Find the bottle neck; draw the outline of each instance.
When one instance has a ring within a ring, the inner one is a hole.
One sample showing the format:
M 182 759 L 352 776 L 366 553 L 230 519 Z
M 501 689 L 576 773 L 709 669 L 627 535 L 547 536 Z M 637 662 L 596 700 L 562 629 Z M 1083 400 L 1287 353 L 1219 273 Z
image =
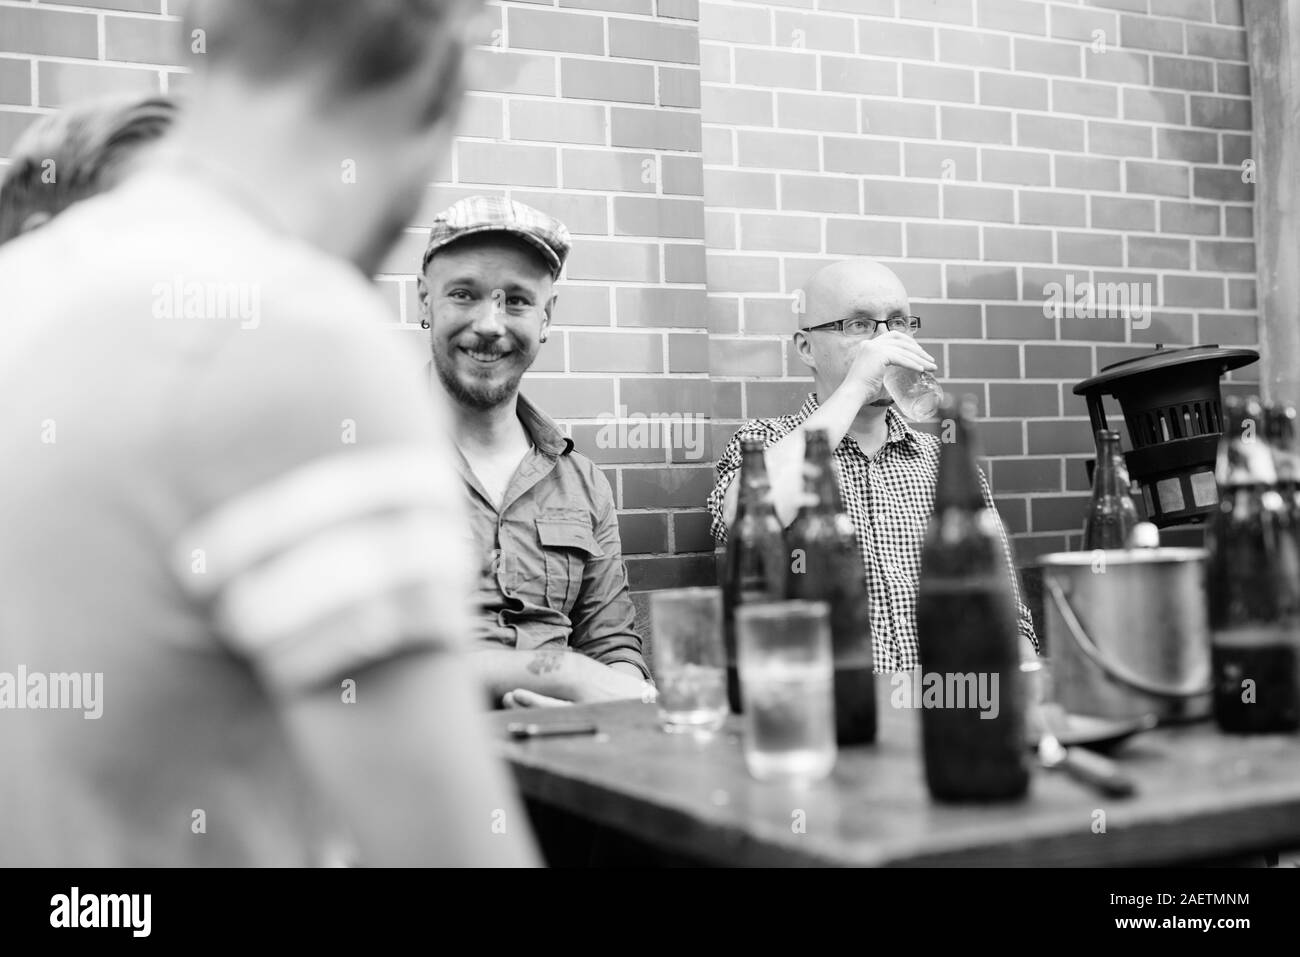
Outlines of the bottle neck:
M 804 489 L 813 498 L 802 508 L 811 513 L 826 515 L 831 515 L 843 511 L 842 499 L 828 446 L 824 442 L 809 445 L 805 461 L 805 470 Z
M 763 450 L 746 450 L 742 456 L 740 483 L 741 481 L 738 506 L 741 511 L 754 509 L 770 503 L 769 497 L 770 485 Z
M 963 419 L 957 419 L 952 430 L 952 441 L 945 442 L 941 446 L 935 497 L 935 512 L 941 512 L 956 509 L 966 511 L 978 511 L 985 507 L 974 453 L 973 434 L 969 424 Z
M 1094 495 L 1100 497 L 1109 497 L 1127 494 L 1127 470 L 1123 462 L 1118 440 L 1114 438 L 1109 437 L 1102 440 L 1097 457 L 1097 471 L 1094 483 Z

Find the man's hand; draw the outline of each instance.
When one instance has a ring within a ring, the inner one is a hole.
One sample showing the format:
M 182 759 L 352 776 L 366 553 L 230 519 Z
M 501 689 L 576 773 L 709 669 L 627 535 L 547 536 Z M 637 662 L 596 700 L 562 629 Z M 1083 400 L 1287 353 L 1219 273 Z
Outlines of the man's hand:
M 640 670 L 634 666 L 623 662 L 605 665 L 572 652 L 561 653 L 577 656 L 568 660 L 569 664 L 577 667 L 569 692 L 575 696 L 572 700 L 546 695 L 523 688 L 517 688 L 503 696 L 502 703 L 507 708 L 559 707 L 576 703 L 631 699 L 653 702 L 657 694 L 655 687 L 642 678 Z
M 580 660 L 573 689 L 575 702 L 590 702 L 627 699 L 636 699 L 649 702 L 655 700 L 656 692 L 654 686 L 641 677 L 639 669 L 629 668 L 635 670 L 635 675 L 615 666 L 603 664 L 580 655 Z
M 619 672 L 630 676 L 642 680 L 642 670 L 635 665 L 628 662 L 620 661 L 616 661 L 609 664 L 609 667 Z
M 891 331 L 875 337 L 864 338 L 855 345 L 856 354 L 843 383 L 863 388 L 863 401 L 870 401 L 876 398 L 883 387 L 885 371 L 889 366 L 897 366 L 919 372 L 937 370 L 937 365 L 932 356 L 921 347 L 913 337 L 905 333 Z
M 789 526 L 805 500 L 803 467 L 805 453 L 804 430 L 817 429 L 825 431 L 831 448 L 836 448 L 846 435 L 863 406 L 879 398 L 883 392 L 885 372 L 889 366 L 904 367 L 917 372 L 938 370 L 935 361 L 911 336 L 901 332 L 887 332 L 881 335 L 852 343 L 853 360 L 841 383 L 830 396 L 819 396 L 819 408 L 804 421 L 803 425 L 766 449 L 765 456 L 770 483 L 772 503 L 783 526 Z M 739 480 L 733 477 L 723 500 L 723 517 L 728 526 L 734 520 L 739 496 Z
M 505 695 L 502 702 L 505 708 L 512 709 L 559 707 L 571 705 L 572 702 L 544 695 L 524 689 L 515 689 Z

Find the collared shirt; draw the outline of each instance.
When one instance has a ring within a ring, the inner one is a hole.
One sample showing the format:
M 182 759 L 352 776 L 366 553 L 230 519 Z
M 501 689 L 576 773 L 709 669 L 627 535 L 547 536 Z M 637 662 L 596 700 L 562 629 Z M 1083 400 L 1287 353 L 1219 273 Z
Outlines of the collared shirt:
M 478 578 L 479 638 L 521 649 L 567 646 L 605 664 L 630 662 L 650 677 L 634 627 L 635 609 L 630 598 L 612 489 L 604 474 L 587 458 L 574 450 L 573 444 L 548 417 L 520 395 L 516 411 L 532 445 L 512 477 L 498 510 L 462 455 L 458 455 L 458 467 L 469 493 L 472 531 L 484 561 Z
M 868 457 L 853 438 L 847 435 L 833 453 L 845 507 L 854 523 L 867 575 L 875 667 L 877 671 L 905 670 L 920 666 L 915 613 L 923 536 L 933 508 L 940 444 L 936 437 L 912 429 L 892 407 L 886 411 L 887 436 L 879 452 Z M 727 531 L 723 516 L 723 499 L 741 464 L 740 442 L 755 437 L 767 447 L 789 435 L 820 407 L 814 392 L 795 415 L 750 421 L 734 435 L 717 465 L 718 481 L 708 500 L 715 541 L 725 543 Z M 1020 600 L 1010 546 L 1000 519 L 998 523 L 1018 614 L 1018 631 L 1038 648 L 1030 613 Z M 981 470 L 979 477 L 984 504 L 997 516 L 988 484 Z

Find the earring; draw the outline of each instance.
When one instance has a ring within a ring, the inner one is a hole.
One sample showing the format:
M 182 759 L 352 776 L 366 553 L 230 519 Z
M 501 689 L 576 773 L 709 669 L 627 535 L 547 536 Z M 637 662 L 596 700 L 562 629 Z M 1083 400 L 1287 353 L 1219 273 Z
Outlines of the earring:
M 542 343 L 546 342 L 548 338 L 546 334 L 542 334 L 539 341 Z
M 430 328 L 430 324 L 427 318 L 422 318 L 420 324 L 421 328 L 427 330 Z

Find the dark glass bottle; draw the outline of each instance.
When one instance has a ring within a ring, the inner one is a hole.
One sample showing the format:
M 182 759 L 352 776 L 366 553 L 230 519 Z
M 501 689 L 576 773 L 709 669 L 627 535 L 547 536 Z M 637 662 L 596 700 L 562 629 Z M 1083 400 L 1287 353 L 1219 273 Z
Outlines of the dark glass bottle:
M 1300 538 L 1300 459 L 1297 455 L 1295 436 L 1296 411 L 1293 407 L 1270 405 L 1265 412 L 1265 430 L 1274 459 L 1278 491 L 1282 498 L 1293 532 Z
M 805 467 L 805 490 L 809 496 L 786 533 L 790 561 L 787 591 L 788 598 L 828 602 L 834 661 L 834 689 L 837 745 L 869 744 L 875 740 L 877 723 L 875 685 L 866 574 L 853 521 L 843 507 L 827 434 L 821 430 L 809 430 L 806 436 Z
M 1266 440 L 1262 410 L 1257 401 L 1244 402 L 1234 397 L 1225 401 L 1224 426 L 1215 470 L 1221 503 L 1211 519 L 1209 533 L 1210 558 L 1208 574 L 1215 718 L 1221 730 L 1240 733 L 1266 733 L 1300 729 L 1300 639 L 1296 626 L 1295 588 L 1285 580 L 1283 538 L 1287 533 L 1286 508 L 1277 489 L 1275 463 Z
M 1295 409 L 1270 404 L 1264 410 L 1265 434 L 1274 466 L 1276 478 L 1274 489 L 1281 498 L 1278 580 L 1286 614 L 1300 618 L 1300 496 L 1300 479 L 1295 458 L 1294 439 Z
M 925 695 L 921 712 L 926 780 L 932 797 L 947 801 L 993 801 L 1020 798 L 1028 790 L 1029 770 L 1021 702 L 1018 629 L 1005 558 L 995 515 L 985 507 L 978 478 L 972 423 L 974 400 L 955 401 L 947 396 L 938 416 L 947 433 L 941 448 L 934 508 L 923 541 L 917 605 L 917 622 L 923 690 L 938 682 L 942 692 L 937 703 Z M 970 701 L 972 686 L 986 689 L 995 708 L 981 708 Z
M 1097 453 L 1092 495 L 1083 531 L 1083 550 L 1126 548 L 1129 536 L 1139 520 L 1136 508 L 1130 495 L 1130 480 L 1120 447 L 1119 432 L 1110 430 L 1096 430 Z
M 762 441 L 747 438 L 741 442 L 742 457 L 739 480 L 740 486 L 737 510 L 727 538 L 724 575 L 724 636 L 727 665 L 728 704 L 734 713 L 742 712 L 736 645 L 734 609 L 737 605 L 748 602 L 782 600 L 785 594 L 787 558 L 782 528 L 770 499 L 770 488 Z

